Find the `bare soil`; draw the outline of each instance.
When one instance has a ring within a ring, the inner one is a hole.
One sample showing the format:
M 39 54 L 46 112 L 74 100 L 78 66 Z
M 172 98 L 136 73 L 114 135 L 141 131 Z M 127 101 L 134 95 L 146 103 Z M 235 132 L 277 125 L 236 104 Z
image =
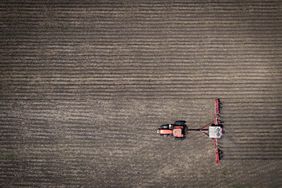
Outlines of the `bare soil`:
M 280 1 L 148 1 L 59 1 L 31 1 L 1 1 L 0 6 L 0 80 L 0 187 L 215 187 L 282 187 L 282 52 L 282 5 Z M 216 96 L 221 98 L 225 134 L 219 145 L 224 152 L 221 166 L 215 166 L 214 149 L 211 140 L 199 133 L 190 133 L 187 139 L 179 141 L 158 136 L 156 130 L 162 123 L 171 123 L 179 119 L 185 119 L 189 127 L 197 128 L 211 121 L 213 112 L 213 100 Z

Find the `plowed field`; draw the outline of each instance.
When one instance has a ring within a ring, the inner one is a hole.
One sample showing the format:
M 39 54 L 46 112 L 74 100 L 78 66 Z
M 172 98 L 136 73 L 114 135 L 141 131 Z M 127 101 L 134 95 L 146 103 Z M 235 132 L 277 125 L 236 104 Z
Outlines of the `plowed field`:
M 209 1 L 205 0 L 195 1 L 176 0 L 104 1 L 9 1 L 3 0 L 0 4 L 0 82 L 0 187 L 210 187 L 282 187 L 282 9 L 282 1 Z M 211 141 L 201 133 L 191 132 L 187 139 L 180 142 L 158 136 L 156 130 L 162 123 L 171 123 L 178 119 L 185 119 L 190 128 L 197 128 L 207 123 L 212 119 L 213 109 L 213 100 L 216 96 L 222 99 L 222 118 L 224 122 L 225 136 L 219 143 L 224 152 L 221 166 L 216 166 L 214 160 L 214 149 Z

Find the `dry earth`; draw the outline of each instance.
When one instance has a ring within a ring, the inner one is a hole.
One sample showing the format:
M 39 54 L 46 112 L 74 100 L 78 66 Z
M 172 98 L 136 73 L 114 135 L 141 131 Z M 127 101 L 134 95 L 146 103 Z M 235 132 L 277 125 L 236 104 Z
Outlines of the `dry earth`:
M 0 4 L 0 69 L 1 73 L 0 104 L 0 187 L 194 187 L 282 187 L 282 1 L 261 1 L 257 0 L 241 1 L 180 0 L 94 1 L 9 1 L 2 0 Z M 186 140 L 179 142 L 172 139 L 159 137 L 155 130 L 160 124 L 173 122 L 177 119 L 185 119 L 190 127 L 196 128 L 203 125 L 212 119 L 214 97 L 220 97 L 223 102 L 222 116 L 226 133 L 220 144 L 224 152 L 224 156 L 221 166 L 215 166 L 213 145 L 209 139 L 198 133 L 191 133 Z

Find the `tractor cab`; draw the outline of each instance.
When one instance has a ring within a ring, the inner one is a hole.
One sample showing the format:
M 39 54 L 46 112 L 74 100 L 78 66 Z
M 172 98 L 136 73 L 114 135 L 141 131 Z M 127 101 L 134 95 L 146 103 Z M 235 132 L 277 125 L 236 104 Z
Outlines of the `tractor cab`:
M 176 138 L 183 138 L 185 134 L 184 129 L 182 126 L 175 126 L 173 130 L 173 136 Z

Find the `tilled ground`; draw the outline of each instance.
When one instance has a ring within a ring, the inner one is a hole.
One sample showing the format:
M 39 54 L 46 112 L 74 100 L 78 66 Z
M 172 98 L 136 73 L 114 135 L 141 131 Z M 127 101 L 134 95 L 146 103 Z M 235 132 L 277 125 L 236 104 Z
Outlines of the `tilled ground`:
M 282 187 L 282 97 L 282 39 L 282 3 L 277 1 L 149 1 L 57 1 L 53 3 L 42 1 L 2 1 L 0 5 L 1 42 L 0 53 L 1 88 L 0 93 L 0 154 L 0 187 L 216 187 Z M 213 112 L 213 100 L 216 96 L 222 99 L 222 118 L 224 122 L 225 136 L 219 143 L 224 153 L 221 167 L 214 164 L 214 149 L 211 141 L 201 133 L 189 133 L 188 138 L 179 142 L 172 139 L 159 137 L 155 131 L 161 123 L 170 123 L 178 119 L 185 119 L 189 127 L 197 128 L 211 121 Z

